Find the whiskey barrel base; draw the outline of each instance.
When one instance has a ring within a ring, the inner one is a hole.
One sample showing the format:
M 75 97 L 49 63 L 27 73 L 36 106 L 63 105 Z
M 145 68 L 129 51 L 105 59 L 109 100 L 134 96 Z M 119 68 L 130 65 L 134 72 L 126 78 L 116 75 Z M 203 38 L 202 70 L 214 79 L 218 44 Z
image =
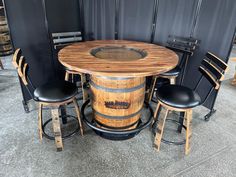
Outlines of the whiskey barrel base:
M 148 127 L 151 123 L 153 118 L 153 111 L 151 107 L 150 107 L 148 103 L 144 109 L 149 109 L 148 119 L 143 122 L 140 120 L 136 128 L 129 130 L 114 130 L 102 128 L 97 126 L 96 122 L 93 119 L 91 120 L 88 119 L 85 114 L 85 110 L 89 107 L 87 107 L 90 101 L 91 100 L 87 100 L 83 105 L 81 109 L 82 118 L 87 125 L 94 130 L 96 134 L 106 139 L 113 140 L 126 140 L 132 138 L 138 134 L 144 129 Z

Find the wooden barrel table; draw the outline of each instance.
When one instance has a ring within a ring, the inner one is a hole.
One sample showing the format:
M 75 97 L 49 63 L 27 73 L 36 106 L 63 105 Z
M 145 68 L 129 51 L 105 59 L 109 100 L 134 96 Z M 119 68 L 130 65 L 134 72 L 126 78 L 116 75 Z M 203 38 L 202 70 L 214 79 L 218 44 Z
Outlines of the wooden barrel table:
M 132 130 L 136 128 L 140 120 L 140 117 L 144 102 L 145 90 L 145 77 L 159 74 L 173 69 L 178 64 L 178 56 L 173 51 L 157 45 L 140 42 L 119 40 L 102 40 L 100 41 L 91 41 L 73 44 L 62 49 L 59 53 L 59 60 L 63 65 L 71 70 L 77 71 L 81 73 L 86 73 L 91 75 L 90 87 L 92 95 L 92 101 L 91 105 L 93 110 L 96 126 L 108 130 Z

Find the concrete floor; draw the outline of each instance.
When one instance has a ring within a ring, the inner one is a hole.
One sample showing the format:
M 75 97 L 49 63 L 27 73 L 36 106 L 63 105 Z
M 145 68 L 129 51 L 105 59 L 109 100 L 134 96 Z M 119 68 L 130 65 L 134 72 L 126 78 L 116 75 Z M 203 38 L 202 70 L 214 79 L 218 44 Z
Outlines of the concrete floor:
M 94 176 L 103 177 L 137 177 L 146 176 L 150 177 L 159 176 L 164 176 L 208 177 L 212 176 L 225 177 L 236 177 L 236 109 L 236 87 L 231 86 L 230 82 L 234 72 L 235 63 L 230 63 L 231 68 L 223 82 L 215 107 L 218 110 L 209 122 L 205 122 L 203 117 L 208 111 L 205 107 L 194 108 L 193 121 L 192 147 L 191 152 L 188 156 L 184 156 L 184 146 L 179 146 L 167 145 L 162 143 L 160 152 L 156 152 L 152 147 L 153 138 L 149 129 L 146 129 L 134 138 L 126 141 L 112 141 L 106 140 L 98 136 L 87 127 L 84 137 L 77 135 L 64 141 L 64 150 L 61 152 L 56 152 L 54 142 L 44 138 L 42 143 L 39 142 L 37 128 L 37 113 L 36 106 L 31 102 L 30 107 L 31 113 L 25 114 L 21 103 L 22 97 L 17 77 L 14 70 L 8 70 L 12 67 L 7 57 L 3 62 L 7 70 L 0 71 L 0 167 L 0 177 L 45 177 L 58 176 L 73 177 L 77 176 L 88 177 Z M 168 136 L 172 138 L 182 138 L 185 134 L 179 135 L 170 128 L 166 130 L 164 136 Z M 45 120 L 51 117 L 47 109 L 43 115 Z

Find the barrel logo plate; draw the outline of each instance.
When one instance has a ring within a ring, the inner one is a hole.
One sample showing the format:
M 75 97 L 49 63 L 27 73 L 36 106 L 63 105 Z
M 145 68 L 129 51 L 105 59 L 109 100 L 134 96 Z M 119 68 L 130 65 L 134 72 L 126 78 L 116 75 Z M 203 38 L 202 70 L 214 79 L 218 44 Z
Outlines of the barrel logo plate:
M 114 109 L 128 109 L 130 107 L 130 103 L 129 102 L 121 101 L 105 101 L 105 105 L 107 108 Z

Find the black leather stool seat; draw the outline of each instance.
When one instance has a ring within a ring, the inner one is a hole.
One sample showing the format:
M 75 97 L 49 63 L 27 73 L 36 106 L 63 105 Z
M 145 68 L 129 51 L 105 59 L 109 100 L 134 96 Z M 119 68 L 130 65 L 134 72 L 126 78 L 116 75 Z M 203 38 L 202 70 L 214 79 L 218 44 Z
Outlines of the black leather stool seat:
M 188 108 L 192 108 L 201 104 L 201 99 L 199 95 L 194 91 L 189 88 L 183 86 L 175 85 L 168 85 L 160 87 L 157 91 L 157 97 L 160 101 L 169 106 L 176 108 L 181 108 L 185 109 Z
M 36 89 L 34 92 L 34 98 L 36 101 L 47 102 L 53 103 L 54 102 L 62 102 L 70 99 L 76 95 L 78 90 L 77 89 L 76 85 L 70 82 L 64 81 L 52 81 L 54 82 L 47 83 L 37 88 Z
M 173 69 L 167 72 L 160 74 L 160 76 L 178 76 L 180 72 L 180 67 L 176 66 L 178 67 L 176 67 Z

